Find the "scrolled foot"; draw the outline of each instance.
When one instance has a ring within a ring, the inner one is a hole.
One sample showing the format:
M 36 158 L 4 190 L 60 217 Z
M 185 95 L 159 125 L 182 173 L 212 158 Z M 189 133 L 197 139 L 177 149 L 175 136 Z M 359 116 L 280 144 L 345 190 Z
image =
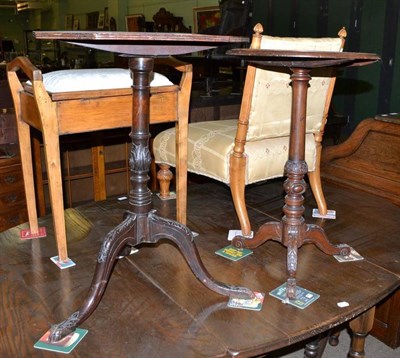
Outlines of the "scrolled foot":
M 74 313 L 67 319 L 58 324 L 54 325 L 50 328 L 49 343 L 54 343 L 58 342 L 64 338 L 75 330 L 78 324 L 79 320 L 79 315 L 80 317 L 79 311 L 78 311 Z
M 229 297 L 243 299 L 251 299 L 255 297 L 255 295 L 253 291 L 245 287 L 227 285 L 227 290 Z
M 240 235 L 238 235 L 234 237 L 231 242 L 232 246 L 233 246 L 236 248 L 242 250 L 240 249 L 248 248 L 247 242 L 248 240 L 249 239 L 245 237 Z
M 342 256 L 349 256 L 351 251 L 351 247 L 347 246 L 349 245 L 342 244 L 336 245 L 336 246 L 339 250 L 340 248 L 340 251 L 339 255 Z
M 267 241 L 272 240 L 280 242 L 282 241 L 282 226 L 281 222 L 267 222 L 260 227 L 255 235 L 251 238 L 239 235 L 234 237 L 232 241 L 232 246 L 239 248 L 244 248 L 253 249 L 258 247 Z

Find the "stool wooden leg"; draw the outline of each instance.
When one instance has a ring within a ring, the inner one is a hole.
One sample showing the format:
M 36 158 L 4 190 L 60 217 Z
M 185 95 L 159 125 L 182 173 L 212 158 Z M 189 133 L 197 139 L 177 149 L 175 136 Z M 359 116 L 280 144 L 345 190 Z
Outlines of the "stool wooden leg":
M 59 137 L 56 125 L 57 121 L 52 121 L 56 123 L 52 123 L 50 120 L 48 125 L 43 124 L 43 136 L 46 159 L 47 171 L 49 186 L 50 200 L 52 211 L 55 236 L 57 243 L 59 261 L 64 262 L 68 260 L 67 247 L 66 232 L 64 212 L 64 207 L 62 187 L 61 162 L 60 157 Z
M 176 199 L 177 221 L 185 226 L 187 222 L 187 149 L 188 125 L 187 120 L 183 121 L 176 122 L 176 191 Z
M 33 176 L 32 155 L 31 141 L 30 136 L 30 126 L 21 120 L 17 120 L 17 124 L 19 141 L 21 161 L 24 182 L 24 186 L 25 192 L 29 223 L 31 234 L 37 234 L 39 231 L 36 204 L 35 192 Z
M 39 217 L 46 216 L 46 204 L 44 190 L 43 169 L 42 165 L 41 152 L 41 140 L 38 136 L 38 133 L 31 133 L 32 144 L 33 152 L 33 159 L 34 171 L 35 175 L 34 177 L 36 192 L 37 205 L 37 209 L 39 212 Z
M 352 331 L 352 338 L 351 347 L 349 353 L 349 358 L 361 358 L 365 357 L 365 353 L 364 349 L 365 345 L 365 340 L 368 334 L 371 330 L 373 326 L 374 319 L 375 313 L 375 306 L 370 309 L 361 315 L 351 321 L 349 325 Z

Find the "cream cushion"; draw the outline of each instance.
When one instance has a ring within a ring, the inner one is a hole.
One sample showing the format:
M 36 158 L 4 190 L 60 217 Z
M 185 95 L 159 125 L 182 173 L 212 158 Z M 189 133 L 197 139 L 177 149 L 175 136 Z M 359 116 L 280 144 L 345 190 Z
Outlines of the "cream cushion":
M 292 93 L 290 71 L 280 68 L 275 69 L 256 69 L 255 79 L 252 93 L 248 119 L 249 123 L 244 154 L 246 158 L 245 185 L 285 175 L 284 166 L 288 159 L 291 116 Z M 190 124 L 188 139 L 188 171 L 207 176 L 226 183 L 230 182 L 229 173 L 230 156 L 233 150 L 238 120 L 210 121 Z M 307 93 L 306 136 L 305 157 L 309 172 L 314 172 L 316 164 L 316 143 L 314 139 L 314 134 L 319 132 L 323 120 L 328 89 L 332 80 L 331 72 L 327 70 L 312 71 L 312 78 Z M 341 38 L 283 38 L 267 36 L 262 36 L 261 49 L 282 50 L 315 51 L 340 51 L 342 43 Z M 175 167 L 175 129 L 170 129 L 157 135 L 153 144 L 153 149 L 156 163 L 164 163 Z
M 43 84 L 47 91 L 51 93 L 70 92 L 94 90 L 100 90 L 126 88 L 130 88 L 132 85 L 132 81 L 131 74 L 129 69 L 113 68 L 106 68 L 102 69 L 77 69 L 53 71 L 48 73 L 43 74 Z M 157 73 L 153 73 L 153 77 L 150 85 L 153 87 L 174 85 L 165 75 Z M 26 84 L 31 85 L 30 80 Z
M 228 184 L 229 180 L 229 159 L 232 151 L 237 128 L 237 120 L 225 120 L 191 123 L 189 127 L 188 144 L 188 171 L 210 177 Z M 289 136 L 277 138 L 272 138 L 246 143 L 246 166 L 245 183 L 249 184 L 277 177 L 282 177 L 284 173 L 284 164 L 288 160 L 289 144 Z M 157 163 L 164 163 L 175 167 L 175 128 L 171 128 L 162 132 L 155 137 L 153 145 L 154 154 Z M 315 165 L 316 148 L 314 139 L 312 134 L 306 134 L 306 161 L 310 171 L 314 171 Z

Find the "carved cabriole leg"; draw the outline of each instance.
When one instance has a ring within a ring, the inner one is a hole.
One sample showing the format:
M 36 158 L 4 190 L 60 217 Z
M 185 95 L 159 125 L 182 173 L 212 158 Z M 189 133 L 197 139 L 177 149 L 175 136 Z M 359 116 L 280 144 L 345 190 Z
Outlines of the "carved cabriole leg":
M 317 246 L 320 250 L 326 254 L 331 255 L 340 255 L 344 256 L 349 255 L 351 250 L 348 246 L 338 245 L 332 245 L 329 241 L 327 236 L 324 230 L 320 227 L 312 224 L 307 224 L 307 229 L 305 233 L 304 244 L 308 244 L 311 243 Z
M 137 243 L 133 236 L 136 230 L 136 216 L 132 213 L 128 213 L 127 218 L 113 230 L 108 233 L 103 242 L 100 251 L 98 255 L 96 268 L 91 285 L 85 299 L 80 308 L 67 319 L 60 323 L 52 326 L 50 332 L 49 341 L 54 343 L 62 339 L 72 332 L 92 314 L 98 305 L 104 293 L 116 259 L 118 255 L 124 248 L 127 244 L 133 246 Z
M 185 258 L 192 271 L 199 280 L 207 287 L 213 291 L 222 295 L 240 298 L 250 298 L 254 296 L 253 292 L 247 288 L 228 285 L 214 280 L 208 272 L 202 263 L 196 247 L 194 244 L 193 236 L 190 230 L 185 226 L 177 222 L 159 217 L 153 213 L 150 213 L 149 218 L 150 223 L 149 228 L 150 238 L 148 242 L 156 243 L 160 239 L 167 239 L 176 244 Z
M 349 358 L 361 358 L 365 357 L 365 353 L 364 349 L 365 345 L 365 340 L 367 336 L 371 330 L 373 326 L 375 313 L 375 306 L 370 309 L 350 322 L 350 327 L 352 331 L 352 336 L 351 347 L 349 353 Z
M 157 173 L 157 178 L 159 182 L 160 188 L 160 197 L 163 198 L 168 198 L 170 195 L 170 184 L 173 177 L 173 175 L 171 171 L 170 170 L 170 166 L 166 164 L 159 164 L 160 169 Z

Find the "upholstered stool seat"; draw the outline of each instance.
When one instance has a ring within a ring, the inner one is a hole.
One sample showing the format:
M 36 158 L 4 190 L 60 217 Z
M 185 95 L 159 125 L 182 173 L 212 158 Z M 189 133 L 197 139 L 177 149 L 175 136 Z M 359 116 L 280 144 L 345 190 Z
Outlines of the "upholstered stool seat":
M 50 93 L 71 92 L 98 90 L 130 88 L 132 87 L 132 79 L 129 69 L 115 68 L 102 68 L 98 69 L 73 69 L 53 71 L 43 74 L 43 83 L 46 91 Z M 167 77 L 154 71 L 153 78 L 150 84 L 151 87 L 168 86 L 174 85 Z M 32 81 L 27 81 L 25 85 L 32 86 Z
M 33 235 L 39 232 L 33 176 L 32 149 L 30 134 L 30 126 L 42 132 L 54 228 L 58 251 L 58 260 L 68 261 L 65 224 L 60 155 L 59 136 L 69 134 L 90 132 L 118 128 L 131 127 L 133 110 L 132 89 L 132 80 L 130 70 L 117 68 L 61 70 L 43 74 L 25 57 L 18 57 L 7 65 L 7 72 L 16 112 L 22 167 L 27 201 L 30 230 Z M 181 137 L 186 138 L 192 75 L 192 66 L 170 57 L 156 60 L 164 65 L 170 66 L 182 73 L 179 84 L 173 84 L 167 77 L 155 72 L 150 87 L 150 123 L 174 122 L 178 128 L 176 141 L 180 143 L 178 157 L 182 158 L 181 163 L 186 163 L 185 141 Z M 186 190 L 186 166 L 178 164 L 180 174 L 178 180 Z M 17 74 L 21 69 L 28 78 L 28 82 L 22 84 Z M 181 199 L 186 200 L 184 194 Z

